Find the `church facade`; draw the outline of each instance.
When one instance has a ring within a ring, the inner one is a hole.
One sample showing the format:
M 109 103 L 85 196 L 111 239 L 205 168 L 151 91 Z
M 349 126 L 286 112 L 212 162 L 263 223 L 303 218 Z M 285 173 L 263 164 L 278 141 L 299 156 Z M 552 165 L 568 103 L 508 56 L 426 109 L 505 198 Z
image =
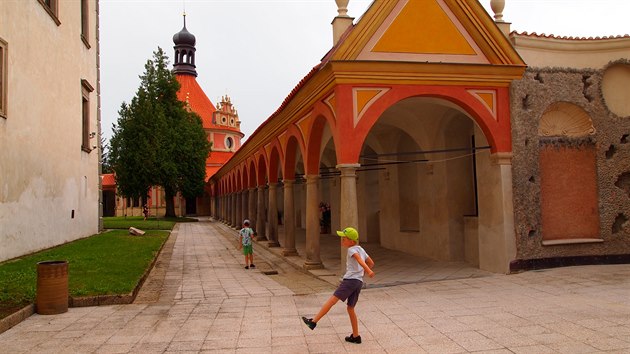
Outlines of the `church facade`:
M 323 268 L 320 251 L 320 205 L 331 205 L 331 230 L 352 226 L 358 228 L 362 242 L 377 243 L 386 248 L 441 261 L 464 261 L 480 269 L 501 273 L 564 264 L 630 261 L 630 163 L 628 87 L 630 80 L 630 37 L 583 39 L 511 33 L 501 14 L 502 1 L 493 1 L 494 20 L 476 0 L 386 0 L 373 2 L 356 24 L 347 14 L 347 1 L 337 1 L 339 14 L 333 21 L 334 46 L 321 63 L 303 78 L 277 110 L 211 178 L 212 215 L 237 229 L 244 217 L 253 221 L 260 239 L 282 248 L 285 255 L 294 255 L 297 229 L 306 233 L 306 269 Z
M 177 96 L 186 106 L 190 110 L 198 114 L 201 118 L 203 128 L 207 135 L 208 141 L 212 144 L 210 152 L 206 160 L 206 179 L 210 178 L 241 146 L 241 140 L 244 135 L 241 131 L 238 113 L 229 96 L 224 95 L 215 107 L 197 81 L 196 48 L 196 37 L 187 30 L 184 16 L 184 27 L 173 36 L 174 47 L 173 66 L 173 73 L 181 86 Z M 116 195 L 115 179 L 113 174 L 108 174 L 103 177 L 104 200 L 110 202 L 106 208 L 105 216 L 143 216 L 143 203 L 140 199 L 135 200 Z M 207 188 L 203 196 L 187 199 L 178 194 L 175 198 L 175 207 L 177 216 L 192 215 L 210 215 L 211 191 Z M 158 185 L 150 188 L 146 202 L 150 215 L 164 216 L 166 205 L 164 191 Z

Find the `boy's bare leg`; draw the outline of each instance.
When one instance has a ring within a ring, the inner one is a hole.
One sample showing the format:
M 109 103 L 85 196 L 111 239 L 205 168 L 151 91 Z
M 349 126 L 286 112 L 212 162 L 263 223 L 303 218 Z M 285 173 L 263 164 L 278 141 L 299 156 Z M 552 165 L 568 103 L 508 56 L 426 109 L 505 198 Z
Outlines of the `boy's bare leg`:
M 358 321 L 357 316 L 354 310 L 354 307 L 348 306 L 347 309 L 348 315 L 349 315 L 352 328 L 352 336 L 356 338 L 359 334 L 358 327 Z
M 320 310 L 317 315 L 313 318 L 313 322 L 317 323 L 339 300 L 340 299 L 333 295 L 325 302 Z
M 248 261 L 248 255 L 243 256 L 245 257 L 245 266 L 249 266 Z

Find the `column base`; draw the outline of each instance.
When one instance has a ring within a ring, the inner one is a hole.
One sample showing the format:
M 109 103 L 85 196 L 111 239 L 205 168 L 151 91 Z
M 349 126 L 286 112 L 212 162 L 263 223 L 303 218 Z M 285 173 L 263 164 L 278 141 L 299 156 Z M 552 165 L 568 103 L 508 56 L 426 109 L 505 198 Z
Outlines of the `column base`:
M 324 269 L 324 267 L 323 263 L 319 262 L 307 261 L 304 262 L 303 268 L 307 270 L 320 269 Z
M 269 241 L 267 246 L 271 248 L 280 247 L 280 245 L 278 241 Z
M 284 257 L 291 256 L 299 256 L 299 254 L 295 248 L 284 248 L 281 252 L 282 256 L 286 256 Z
M 267 240 L 266 236 L 255 236 L 255 241 L 267 241 Z

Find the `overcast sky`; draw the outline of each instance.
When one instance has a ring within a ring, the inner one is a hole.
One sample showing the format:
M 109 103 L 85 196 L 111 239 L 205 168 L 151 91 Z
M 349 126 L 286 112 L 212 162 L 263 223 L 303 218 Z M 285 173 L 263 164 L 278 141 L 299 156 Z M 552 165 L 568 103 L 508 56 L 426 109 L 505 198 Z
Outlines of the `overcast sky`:
M 109 141 L 112 124 L 118 120 L 118 110 L 123 102 L 129 102 L 136 92 L 140 82 L 139 77 L 144 71 L 144 65 L 158 46 L 165 50 L 172 64 L 173 50 L 172 36 L 183 28 L 182 14 L 185 6 L 187 28 L 196 38 L 197 80 L 215 106 L 220 95 L 228 94 L 239 113 L 241 128 L 247 137 L 276 110 L 293 88 L 321 59 L 332 46 L 332 19 L 337 15 L 335 0 L 100 0 L 101 100 L 103 136 Z M 602 36 L 630 34 L 630 0 L 505 0 L 504 20 L 512 23 L 512 30 L 552 34 L 563 36 Z M 372 0 L 350 0 L 349 15 L 358 19 L 371 4 Z M 490 0 L 480 0 L 481 4 L 493 15 L 489 5 Z

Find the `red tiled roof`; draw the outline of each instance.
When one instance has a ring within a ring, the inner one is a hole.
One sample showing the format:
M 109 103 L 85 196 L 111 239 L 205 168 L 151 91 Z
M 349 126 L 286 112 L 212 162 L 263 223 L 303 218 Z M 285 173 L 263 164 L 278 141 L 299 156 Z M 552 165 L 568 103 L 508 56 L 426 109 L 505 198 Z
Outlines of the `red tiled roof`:
M 225 162 L 229 160 L 234 154 L 233 152 L 211 151 L 208 156 L 206 160 L 206 181 L 215 174 Z
M 109 174 L 105 174 L 101 175 L 102 177 L 102 186 L 105 187 L 115 187 L 116 185 L 115 178 L 113 173 Z
M 191 109 L 201 117 L 204 130 L 205 129 L 218 128 L 224 130 L 238 131 L 238 129 L 225 126 L 220 127 L 212 123 L 213 114 L 216 110 L 216 108 L 207 96 L 196 80 L 195 76 L 186 74 L 178 74 L 176 77 L 181 86 L 180 90 L 178 92 L 178 99 L 189 104 Z
M 616 35 L 606 36 L 598 37 L 600 36 L 592 37 L 584 37 L 562 36 L 558 36 L 551 34 L 548 35 L 543 33 L 539 34 L 535 32 L 529 33 L 525 31 L 520 33 L 516 31 L 511 31 L 510 35 L 531 37 L 542 38 L 554 39 L 569 40 L 604 40 L 611 39 L 630 38 L 630 35 L 627 34 L 623 35 Z

